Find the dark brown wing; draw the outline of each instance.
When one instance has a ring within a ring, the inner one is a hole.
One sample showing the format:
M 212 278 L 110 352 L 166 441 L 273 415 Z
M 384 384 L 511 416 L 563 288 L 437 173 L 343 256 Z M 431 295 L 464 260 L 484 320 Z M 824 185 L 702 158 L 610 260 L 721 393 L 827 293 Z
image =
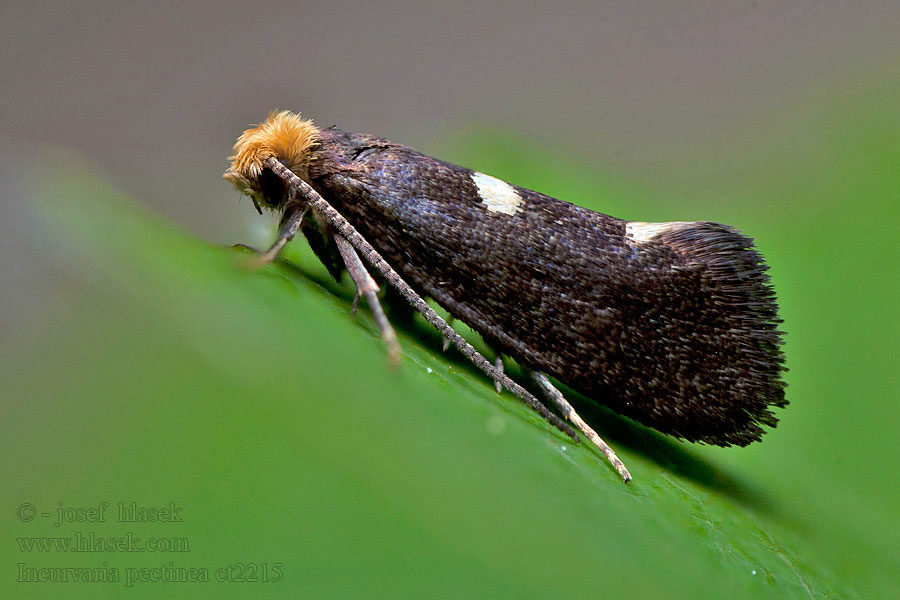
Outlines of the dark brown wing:
M 490 345 L 535 370 L 543 371 L 620 413 L 674 436 L 722 445 L 744 445 L 760 438 L 763 426 L 777 422 L 769 406 L 785 406 L 776 305 L 761 256 L 752 248 L 752 241 L 729 227 L 711 223 L 676 224 L 649 238 L 628 236 L 627 222 L 511 185 L 521 201 L 511 210 L 491 209 L 475 183 L 481 175 L 375 138 L 333 131 L 309 171 L 313 186 L 348 219 L 407 281 L 482 334 Z

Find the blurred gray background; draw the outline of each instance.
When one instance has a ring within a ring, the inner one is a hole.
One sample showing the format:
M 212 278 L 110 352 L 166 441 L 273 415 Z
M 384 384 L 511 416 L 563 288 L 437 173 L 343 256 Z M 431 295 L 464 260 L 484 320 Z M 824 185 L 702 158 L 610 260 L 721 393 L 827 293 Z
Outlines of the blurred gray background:
M 220 177 L 233 140 L 247 125 L 260 121 L 272 107 L 298 110 L 322 124 L 379 134 L 426 151 L 439 149 L 441 136 L 474 123 L 498 125 L 582 154 L 586 161 L 659 183 L 692 175 L 685 163 L 685 149 L 729 144 L 729 136 L 791 108 L 841 77 L 874 69 L 897 58 L 900 2 L 773 1 L 709 2 L 524 2 L 349 2 L 243 3 L 4 2 L 0 14 L 0 135 L 10 141 L 39 141 L 74 146 L 104 167 L 129 194 L 213 241 L 234 240 L 251 217 Z
M 432 153 L 440 153 L 448 137 L 473 126 L 490 125 L 522 133 L 561 156 L 573 156 L 665 194 L 694 188 L 705 173 L 742 169 L 740 143 L 750 135 L 788 126 L 796 108 L 852 78 L 877 73 L 897 64 L 900 2 L 723 2 L 711 0 L 685 3 L 509 2 L 353 2 L 241 3 L 4 2 L 0 11 L 0 153 L 0 270 L 5 284 L 0 300 L 7 324 L 46 295 L 53 284 L 28 262 L 39 239 L 23 221 L 20 162 L 35 144 L 64 145 L 84 154 L 127 194 L 213 243 L 249 241 L 262 222 L 221 178 L 234 137 L 273 108 L 297 109 L 321 124 L 378 134 Z

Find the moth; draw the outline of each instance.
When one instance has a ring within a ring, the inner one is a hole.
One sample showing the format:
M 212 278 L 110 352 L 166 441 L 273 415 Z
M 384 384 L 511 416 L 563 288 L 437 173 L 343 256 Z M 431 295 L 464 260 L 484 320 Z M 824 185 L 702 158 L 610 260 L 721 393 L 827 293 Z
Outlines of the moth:
M 602 452 L 626 482 L 632 477 L 614 452 L 568 403 L 550 377 L 627 417 L 676 438 L 722 446 L 744 446 L 761 438 L 764 426 L 775 427 L 777 420 L 771 409 L 786 406 L 782 344 L 775 296 L 762 258 L 750 238 L 731 227 L 711 222 L 636 222 L 615 218 L 437 159 L 379 137 L 320 127 L 292 112 L 272 112 L 265 121 L 239 136 L 225 177 L 257 206 L 281 213 L 281 229 L 275 244 L 260 257 L 260 263 L 273 261 L 284 246 L 301 230 L 319 259 L 337 279 L 346 270 L 369 305 L 393 359 L 400 357 L 396 336 L 378 300 L 379 287 L 365 266 L 372 267 L 500 387 L 509 389 L 577 442 L 577 433 L 535 397 L 503 373 L 502 356 L 512 357 L 558 410 Z M 423 301 L 426 296 L 478 332 L 499 357 L 491 364 Z

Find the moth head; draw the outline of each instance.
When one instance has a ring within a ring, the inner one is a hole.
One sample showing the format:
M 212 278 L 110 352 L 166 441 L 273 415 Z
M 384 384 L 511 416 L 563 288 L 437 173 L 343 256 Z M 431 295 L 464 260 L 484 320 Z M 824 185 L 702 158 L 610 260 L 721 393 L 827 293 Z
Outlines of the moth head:
M 270 209 L 278 209 L 285 200 L 284 183 L 266 165 L 267 160 L 274 157 L 300 177 L 307 179 L 307 167 L 311 152 L 319 141 L 319 131 L 310 120 L 305 120 L 298 114 L 287 111 L 272 111 L 264 122 L 244 131 L 233 147 L 234 155 L 228 158 L 233 162 L 223 176 L 239 190 L 251 198 L 259 211 L 260 206 Z

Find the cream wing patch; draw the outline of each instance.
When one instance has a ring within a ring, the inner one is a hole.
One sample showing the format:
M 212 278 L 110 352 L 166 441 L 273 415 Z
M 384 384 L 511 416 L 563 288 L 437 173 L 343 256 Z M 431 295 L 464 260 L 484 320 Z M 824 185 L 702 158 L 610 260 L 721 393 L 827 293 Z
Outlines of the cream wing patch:
M 521 210 L 524 200 L 512 186 L 501 180 L 479 172 L 472 172 L 470 176 L 478 191 L 479 196 L 489 212 L 496 212 L 509 215 L 513 215 Z
M 664 233 L 675 231 L 689 225 L 694 224 L 691 222 L 661 222 L 651 223 L 634 221 L 626 223 L 626 236 L 640 243 L 647 242 Z

